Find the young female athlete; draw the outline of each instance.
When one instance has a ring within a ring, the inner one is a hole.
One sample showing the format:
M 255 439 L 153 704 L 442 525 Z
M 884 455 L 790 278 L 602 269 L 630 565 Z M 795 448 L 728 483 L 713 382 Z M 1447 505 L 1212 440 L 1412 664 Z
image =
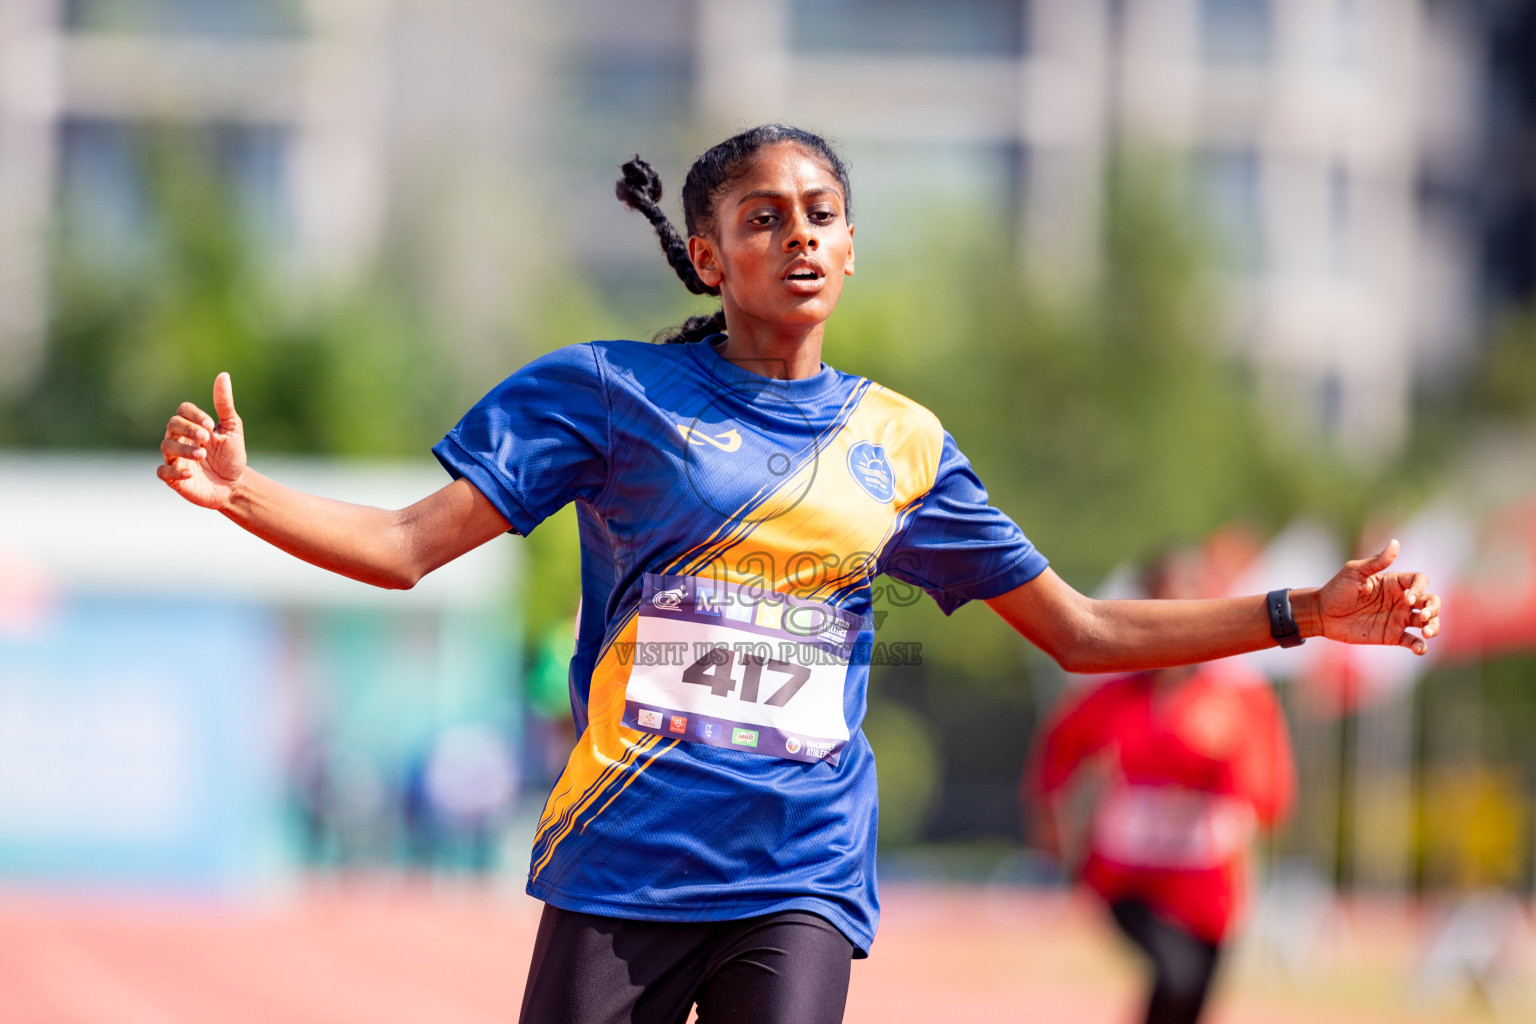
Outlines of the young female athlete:
M 168 422 L 158 474 L 175 491 L 304 560 L 380 587 L 407 588 L 436 567 L 507 531 L 525 535 L 567 502 L 578 504 L 584 598 L 569 681 L 579 740 L 537 826 L 528 890 L 546 903 L 524 998 L 524 1022 L 681 1022 L 696 1002 L 701 1021 L 840 1021 L 852 958 L 867 951 L 876 928 L 874 759 L 862 733 L 876 578 L 881 572 L 928 591 L 946 611 L 979 598 L 1069 670 L 1122 671 L 1209 660 L 1307 636 L 1408 646 L 1420 654 L 1437 629 L 1438 602 L 1422 575 L 1386 572 L 1396 548 L 1346 566 L 1323 587 L 1234 600 L 1099 602 L 1080 595 L 1054 574 L 1016 525 L 992 506 L 967 461 L 931 412 L 900 395 L 822 364 L 823 331 L 855 262 L 848 174 L 820 136 L 774 124 L 746 131 L 709 150 L 692 166 L 683 189 L 686 240 L 657 208 L 661 186 L 643 161 L 626 164 L 618 195 L 655 225 L 669 260 L 690 291 L 720 296 L 721 312 L 687 322 L 662 344 L 616 341 L 571 345 L 534 361 L 491 390 L 433 450 L 454 481 L 402 511 L 361 507 L 298 493 L 250 469 L 228 375 L 214 381 L 215 420 L 189 402 Z

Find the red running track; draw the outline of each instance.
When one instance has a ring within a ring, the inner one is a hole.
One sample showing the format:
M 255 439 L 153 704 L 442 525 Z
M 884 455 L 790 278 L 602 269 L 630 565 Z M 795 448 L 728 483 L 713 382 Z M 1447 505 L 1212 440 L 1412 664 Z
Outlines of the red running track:
M 505 1024 L 515 1021 L 539 905 L 528 897 L 491 888 L 376 882 L 309 888 L 263 906 L 144 902 L 0 890 L 0 1024 Z M 1138 977 L 1090 905 L 1055 893 L 887 886 L 881 935 L 870 959 L 854 963 L 847 1024 L 947 1021 L 1011 1021 L 1121 1024 L 1133 1020 Z M 1400 1002 L 1401 974 L 1365 965 L 1365 980 L 1342 987 L 1331 980 L 1313 992 L 1236 980 L 1222 993 L 1211 1024 L 1374 1024 L 1487 1019 L 1481 1016 L 1412 1012 Z

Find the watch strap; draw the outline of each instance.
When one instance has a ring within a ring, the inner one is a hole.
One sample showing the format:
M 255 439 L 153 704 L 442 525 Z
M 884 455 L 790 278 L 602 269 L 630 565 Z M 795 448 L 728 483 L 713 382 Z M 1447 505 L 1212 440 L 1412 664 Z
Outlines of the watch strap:
M 1302 645 L 1305 641 L 1292 615 L 1289 593 L 1289 588 L 1280 588 L 1269 592 L 1266 596 L 1266 603 L 1271 635 L 1283 649 Z

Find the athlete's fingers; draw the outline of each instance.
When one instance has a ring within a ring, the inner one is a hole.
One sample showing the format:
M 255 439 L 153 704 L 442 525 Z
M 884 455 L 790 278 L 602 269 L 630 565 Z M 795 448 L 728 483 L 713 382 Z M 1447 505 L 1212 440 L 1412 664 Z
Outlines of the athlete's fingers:
M 205 449 L 199 445 L 168 436 L 162 442 L 160 447 L 163 454 L 168 459 L 185 459 L 200 460 L 206 457 L 207 453 Z
M 1392 538 L 1380 552 L 1366 558 L 1351 561 L 1346 563 L 1346 567 L 1358 573 L 1363 577 L 1373 576 L 1389 567 L 1397 558 L 1399 551 L 1399 542 Z
M 1408 647 L 1415 655 L 1423 655 L 1427 653 L 1427 644 L 1424 639 L 1407 632 L 1403 632 L 1399 637 L 1397 641 L 1397 646 Z
M 160 479 L 168 484 L 172 484 L 189 479 L 192 475 L 191 469 L 186 467 L 185 463 L 180 459 L 173 463 L 164 463 L 157 467 L 157 475 Z
M 216 426 L 212 417 L 191 402 L 182 402 L 178 408 L 178 415 L 191 421 L 199 423 L 210 431 Z
M 1428 590 L 1428 583 L 1427 574 L 1420 572 L 1414 573 L 1398 573 L 1397 578 L 1398 585 L 1404 588 L 1404 600 L 1410 606 L 1417 605 L 1424 597 Z
M 174 417 L 168 422 L 166 436 L 179 438 L 199 443 L 205 443 L 210 439 L 211 435 L 208 429 L 198 423 L 178 415 Z
M 1439 632 L 1439 616 L 1441 601 L 1438 594 L 1429 594 L 1414 612 L 1414 624 L 1420 627 L 1422 634 L 1426 637 L 1432 637 Z
M 213 396 L 215 409 L 222 424 L 238 425 L 239 421 L 234 402 L 231 378 L 229 372 L 221 372 L 216 376 L 213 386 Z

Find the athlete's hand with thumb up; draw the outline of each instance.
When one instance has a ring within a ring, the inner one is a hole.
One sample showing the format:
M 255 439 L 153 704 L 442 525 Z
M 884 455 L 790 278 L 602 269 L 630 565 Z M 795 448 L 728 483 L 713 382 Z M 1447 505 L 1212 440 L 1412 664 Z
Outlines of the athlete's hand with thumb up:
M 1429 581 L 1423 572 L 1388 572 L 1399 554 L 1399 542 L 1393 539 L 1376 555 L 1348 562 L 1324 587 L 1308 591 L 1292 591 L 1291 600 L 1298 625 L 1310 616 L 1313 626 L 1302 625 L 1304 635 L 1320 634 L 1328 639 L 1349 643 L 1405 646 L 1420 656 L 1428 653 L 1427 641 L 1439 633 L 1440 596 L 1428 591 Z M 1419 636 L 1407 631 L 1417 627 Z
M 218 422 L 193 403 L 183 402 L 168 423 L 161 448 L 165 463 L 157 468 L 157 476 L 192 504 L 215 510 L 226 508 L 246 468 L 246 451 L 241 421 L 235 409 L 231 379 L 229 373 L 219 373 L 213 384 L 213 403 Z

